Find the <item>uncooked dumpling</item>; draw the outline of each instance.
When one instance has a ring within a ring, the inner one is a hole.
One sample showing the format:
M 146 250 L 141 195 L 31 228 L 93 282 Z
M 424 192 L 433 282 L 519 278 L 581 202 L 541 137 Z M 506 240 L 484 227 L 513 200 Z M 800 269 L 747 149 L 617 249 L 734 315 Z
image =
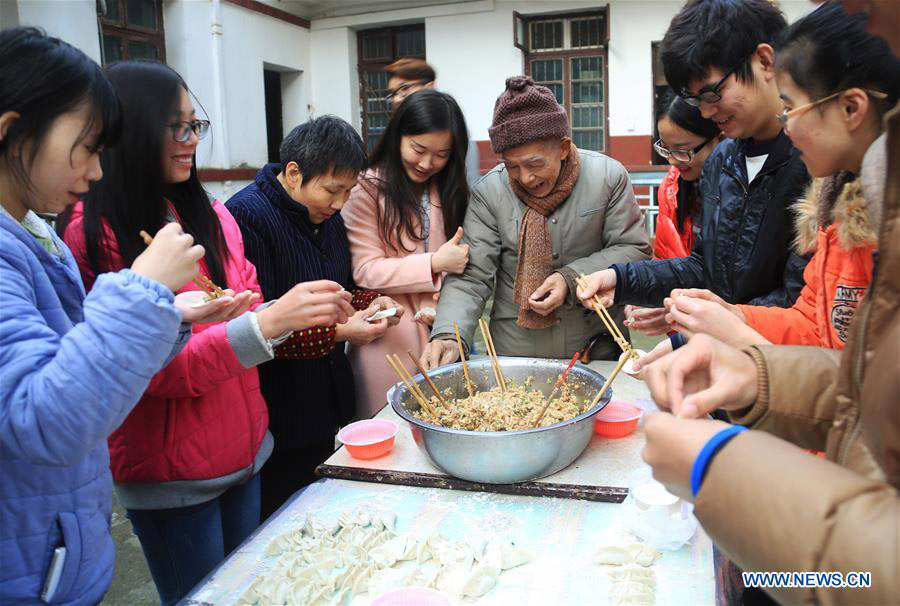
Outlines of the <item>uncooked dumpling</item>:
M 627 549 L 631 555 L 634 562 L 642 566 L 650 566 L 663 554 L 650 545 L 645 543 L 634 543 L 627 546 Z
M 624 547 L 616 545 L 604 545 L 595 552 L 594 559 L 594 564 L 599 564 L 620 565 L 632 562 L 632 557 L 628 550 Z
M 633 581 L 616 581 L 611 586 L 609 590 L 609 602 L 613 605 L 631 605 L 652 606 L 655 602 L 655 591 L 651 589 L 644 584 Z
M 465 596 L 478 597 L 482 596 L 495 586 L 500 573 L 500 569 L 488 564 L 479 564 L 472 569 L 461 590 L 461 594 Z
M 522 565 L 531 561 L 532 557 L 530 552 L 517 546 L 512 543 L 500 543 L 501 558 L 501 570 L 507 570 Z
M 629 581 L 638 582 L 646 585 L 652 589 L 656 587 L 656 577 L 655 573 L 652 569 L 637 565 L 631 564 L 618 568 L 610 569 L 607 573 L 611 580 L 616 581 Z

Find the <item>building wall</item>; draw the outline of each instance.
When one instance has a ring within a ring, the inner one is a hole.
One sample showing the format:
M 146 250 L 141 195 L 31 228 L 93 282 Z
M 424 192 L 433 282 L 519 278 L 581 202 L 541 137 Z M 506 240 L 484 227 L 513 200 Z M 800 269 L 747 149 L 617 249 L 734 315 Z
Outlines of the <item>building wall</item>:
M 487 131 L 491 121 L 494 99 L 503 90 L 505 77 L 524 72 L 523 53 L 513 45 L 513 10 L 525 15 L 596 7 L 602 3 L 566 0 L 534 1 L 485 0 L 417 9 L 376 12 L 351 17 L 319 19 L 312 22 L 312 71 L 318 74 L 322 55 L 329 56 L 327 72 L 334 72 L 335 56 L 346 56 L 353 63 L 351 71 L 355 74 L 356 53 L 334 52 L 336 45 L 344 43 L 345 32 L 335 33 L 336 28 L 349 29 L 353 40 L 357 30 L 415 22 L 425 22 L 426 59 L 438 72 L 438 88 L 454 95 L 465 114 L 471 137 L 480 142 L 481 154 L 490 156 Z M 610 154 L 628 165 L 649 164 L 653 129 L 651 42 L 661 40 L 670 21 L 684 3 L 679 0 L 609 0 L 610 38 L 608 49 L 608 105 Z M 333 113 L 359 124 L 359 95 L 353 95 L 348 108 L 347 97 L 341 97 L 333 103 L 323 98 L 315 98 L 317 113 Z M 780 4 L 790 22 L 814 8 L 814 4 L 808 0 L 782 0 Z M 320 40 L 328 42 L 329 53 L 319 53 L 316 47 Z
M 96 8 L 96 0 L 67 0 L 63 2 L 56 0 L 0 0 L 0 27 L 5 28 L 21 25 L 36 26 L 42 28 L 48 34 L 62 39 L 77 47 L 94 60 L 100 62 L 100 49 Z
M 212 123 L 211 135 L 204 140 L 198 150 L 198 162 L 205 184 L 213 194 L 224 200 L 247 183 L 248 175 L 267 161 L 266 119 L 263 74 L 264 69 L 280 72 L 282 85 L 283 125 L 286 130 L 308 119 L 311 105 L 309 31 L 305 28 L 226 2 L 202 2 L 190 0 L 170 0 L 165 3 L 166 50 L 168 64 L 182 75 Z M 245 169 L 227 171 L 209 169 Z

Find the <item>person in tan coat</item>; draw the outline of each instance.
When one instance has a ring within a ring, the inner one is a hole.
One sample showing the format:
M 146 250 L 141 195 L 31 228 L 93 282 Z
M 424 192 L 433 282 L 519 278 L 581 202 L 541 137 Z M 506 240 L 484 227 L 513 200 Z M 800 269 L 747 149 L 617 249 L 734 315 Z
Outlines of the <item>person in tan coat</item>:
M 876 145 L 865 156 L 861 178 L 870 211 L 870 222 L 879 234 L 877 258 L 872 284 L 854 320 L 844 352 L 819 348 L 758 345 L 740 351 L 703 334 L 692 338 L 686 347 L 645 368 L 645 377 L 657 404 L 675 414 L 656 413 L 647 417 L 645 459 L 653 468 L 654 476 L 674 492 L 696 502 L 695 513 L 717 546 L 746 571 L 840 572 L 846 582 L 851 572 L 871 573 L 870 587 L 771 586 L 765 590 L 781 603 L 881 605 L 900 602 L 900 386 L 900 107 L 886 116 L 887 148 Z M 725 409 L 736 426 L 697 418 L 717 408 Z M 865 18 L 842 19 L 842 36 L 848 36 Z M 900 19 L 895 19 L 893 49 L 900 49 Z M 825 459 L 810 456 L 803 448 L 825 450 Z M 881 196 L 873 184 L 884 183 L 885 173 L 889 176 Z M 887 8 L 884 3 L 869 2 L 871 11 Z M 812 17 L 828 17 L 820 8 Z

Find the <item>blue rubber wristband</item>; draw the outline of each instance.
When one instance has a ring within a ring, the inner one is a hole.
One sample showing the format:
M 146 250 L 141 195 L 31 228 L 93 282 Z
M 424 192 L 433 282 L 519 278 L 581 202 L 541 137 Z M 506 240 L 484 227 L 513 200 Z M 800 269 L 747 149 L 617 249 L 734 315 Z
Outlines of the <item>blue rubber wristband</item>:
M 691 487 L 692 495 L 696 498 L 699 491 L 708 466 L 711 460 L 718 451 L 730 440 L 738 434 L 747 431 L 747 427 L 741 426 L 730 426 L 718 432 L 704 445 L 693 464 L 691 474 Z

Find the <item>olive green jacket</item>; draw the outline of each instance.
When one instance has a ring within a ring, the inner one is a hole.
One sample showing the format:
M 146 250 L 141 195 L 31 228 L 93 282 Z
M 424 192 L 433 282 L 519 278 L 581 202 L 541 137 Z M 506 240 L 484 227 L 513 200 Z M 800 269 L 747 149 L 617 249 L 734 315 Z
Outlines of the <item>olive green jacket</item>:
M 608 268 L 611 264 L 648 259 L 652 252 L 627 171 L 620 163 L 600 153 L 579 150 L 580 172 L 572 193 L 548 218 L 548 227 L 553 246 L 553 268 L 566 279 L 569 290 L 566 302 L 555 312 L 560 321 L 555 327 L 535 330 L 522 328 L 516 324 L 519 308 L 512 295 L 518 260 L 519 226 L 527 206 L 514 195 L 504 164 L 499 164 L 473 186 L 465 221 L 463 242 L 470 246 L 469 262 L 463 274 L 447 276 L 443 285 L 431 338 L 452 338 L 454 321 L 458 322 L 462 339 L 469 345 L 488 299 L 493 295 L 490 328 L 498 355 L 555 358 L 568 358 L 585 346 L 589 339 L 606 331 L 598 316 L 580 305 L 575 296 L 575 276 Z M 592 358 L 615 358 L 618 350 L 608 334 L 592 349 Z M 614 315 L 621 325 L 621 309 L 616 309 Z

